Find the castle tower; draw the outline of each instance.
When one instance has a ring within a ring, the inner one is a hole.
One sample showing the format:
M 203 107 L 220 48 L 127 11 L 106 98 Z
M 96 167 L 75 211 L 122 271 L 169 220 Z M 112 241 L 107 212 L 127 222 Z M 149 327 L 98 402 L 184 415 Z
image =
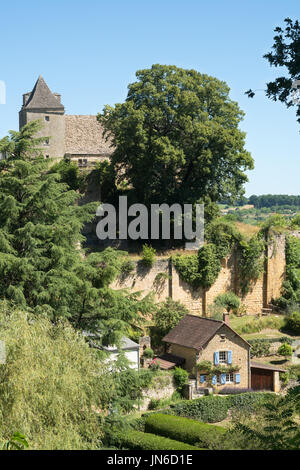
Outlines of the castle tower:
M 43 153 L 46 158 L 63 158 L 65 154 L 65 111 L 64 107 L 61 103 L 61 95 L 56 93 L 52 93 L 41 75 L 39 77 L 32 91 L 23 95 L 23 105 L 19 113 L 19 125 L 20 129 L 30 121 L 40 119 L 43 123 L 43 129 L 36 135 L 39 137 L 49 137 L 49 139 L 45 139 L 43 147 Z

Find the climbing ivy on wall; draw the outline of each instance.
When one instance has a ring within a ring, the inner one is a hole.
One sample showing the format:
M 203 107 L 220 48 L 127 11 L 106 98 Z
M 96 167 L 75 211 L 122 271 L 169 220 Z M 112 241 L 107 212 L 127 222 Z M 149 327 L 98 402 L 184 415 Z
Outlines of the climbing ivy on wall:
M 245 294 L 249 288 L 251 281 L 256 280 L 261 274 L 263 270 L 263 260 L 264 240 L 261 234 L 253 237 L 248 242 L 245 238 L 238 230 L 234 224 L 220 218 L 207 226 L 206 231 L 206 244 L 200 248 L 197 254 L 185 255 L 177 255 L 172 257 L 173 262 L 182 280 L 183 280 L 195 288 L 200 287 L 208 288 L 212 286 L 216 280 L 221 270 L 221 262 L 231 251 L 234 247 L 240 252 L 239 263 L 239 267 L 242 281 L 241 286 L 242 293 Z
M 239 268 L 241 276 L 241 282 L 240 280 L 241 291 L 244 296 L 249 290 L 251 283 L 255 281 L 259 278 L 263 271 L 264 267 L 264 259 L 262 255 L 264 250 L 265 244 L 264 239 L 258 235 L 251 238 L 248 242 L 244 240 L 241 240 L 239 246 L 240 257 L 239 258 Z
M 283 284 L 283 292 L 281 297 L 277 300 L 277 304 L 282 308 L 285 308 L 291 305 L 300 303 L 300 239 L 291 235 L 286 237 L 286 279 Z

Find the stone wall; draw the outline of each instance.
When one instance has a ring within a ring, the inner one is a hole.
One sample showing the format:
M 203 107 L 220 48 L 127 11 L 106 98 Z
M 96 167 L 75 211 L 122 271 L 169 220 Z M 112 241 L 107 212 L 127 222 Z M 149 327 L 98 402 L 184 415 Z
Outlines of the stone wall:
M 134 292 L 142 291 L 144 296 L 153 291 L 156 302 L 161 302 L 170 297 L 183 303 L 192 314 L 207 315 L 207 309 L 218 294 L 231 291 L 240 296 L 238 264 L 237 254 L 233 251 L 227 258 L 222 261 L 222 267 L 216 282 L 208 289 L 194 288 L 182 280 L 170 259 L 158 259 L 152 268 L 145 267 L 141 261 L 136 262 L 136 268 L 132 273 L 119 277 L 111 286 L 116 289 L 127 288 Z M 246 307 L 246 314 L 260 314 L 262 308 L 267 306 L 274 298 L 279 297 L 285 271 L 285 235 L 275 235 L 270 242 L 266 253 L 265 272 L 254 282 L 250 286 L 248 293 L 240 299 Z

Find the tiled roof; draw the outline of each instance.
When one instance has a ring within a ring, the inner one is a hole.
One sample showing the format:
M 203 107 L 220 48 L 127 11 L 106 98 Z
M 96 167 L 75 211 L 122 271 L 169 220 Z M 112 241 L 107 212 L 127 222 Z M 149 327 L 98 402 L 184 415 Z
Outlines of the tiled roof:
M 163 339 L 162 341 L 196 349 L 200 349 L 225 323 L 224 322 L 192 315 L 186 315 Z
M 225 322 L 211 319 L 188 314 L 163 338 L 164 342 L 175 344 L 199 350 L 210 340 L 221 327 L 225 325 L 225 327 L 230 329 L 236 335 L 245 343 L 250 347 L 249 343 L 239 335 L 227 324 Z
M 27 109 L 38 109 L 42 108 L 60 110 L 64 111 L 64 107 L 57 98 L 51 91 L 44 80 L 42 76 L 39 77 L 27 101 L 24 106 Z
M 184 364 L 185 360 L 184 358 L 174 355 L 166 353 L 156 358 L 158 363 L 159 361 L 160 368 L 166 370 L 172 369 L 177 366 L 182 365 Z
M 103 129 L 101 125 L 97 120 L 97 117 L 92 115 L 65 115 L 65 149 L 66 154 L 77 155 L 109 155 L 114 151 L 109 140 L 107 141 L 105 136 L 103 136 Z
M 251 361 L 250 366 L 252 368 L 262 369 L 269 370 L 284 372 L 287 370 L 280 368 L 276 366 L 273 366 L 271 365 L 258 362 Z

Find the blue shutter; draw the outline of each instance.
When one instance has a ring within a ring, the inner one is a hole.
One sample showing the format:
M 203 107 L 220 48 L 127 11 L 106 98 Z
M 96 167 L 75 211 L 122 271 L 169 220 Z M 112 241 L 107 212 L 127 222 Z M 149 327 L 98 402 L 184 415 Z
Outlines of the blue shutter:
M 212 383 L 214 386 L 217 382 L 217 377 L 218 376 L 214 375 L 212 377 Z
M 217 351 L 218 352 L 214 352 L 214 365 L 219 365 L 219 352 Z
M 226 374 L 221 374 L 221 383 L 222 385 L 226 383 Z
M 227 362 L 228 364 L 232 364 L 232 351 L 228 351 L 227 356 Z
M 205 375 L 200 375 L 200 383 L 204 383 L 205 381 Z
M 240 383 L 240 374 L 235 374 L 235 381 L 236 383 Z

